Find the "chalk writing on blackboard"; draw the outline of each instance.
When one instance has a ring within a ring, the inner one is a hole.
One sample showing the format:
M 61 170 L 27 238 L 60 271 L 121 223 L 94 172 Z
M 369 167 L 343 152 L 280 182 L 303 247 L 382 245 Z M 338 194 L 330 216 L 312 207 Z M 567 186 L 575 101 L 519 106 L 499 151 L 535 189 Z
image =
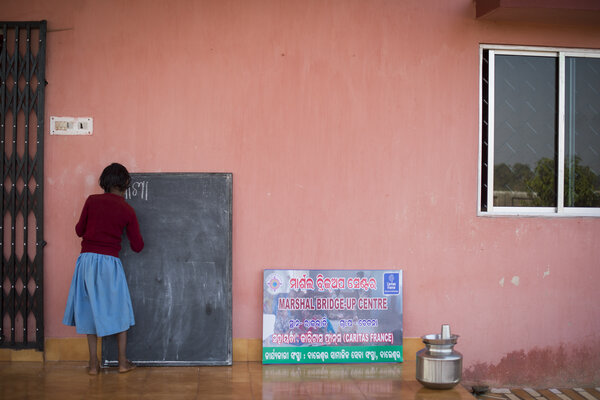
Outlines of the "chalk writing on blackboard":
M 125 191 L 125 199 L 129 200 L 136 197 L 142 200 L 148 201 L 148 181 L 138 181 L 130 184 L 129 188 Z

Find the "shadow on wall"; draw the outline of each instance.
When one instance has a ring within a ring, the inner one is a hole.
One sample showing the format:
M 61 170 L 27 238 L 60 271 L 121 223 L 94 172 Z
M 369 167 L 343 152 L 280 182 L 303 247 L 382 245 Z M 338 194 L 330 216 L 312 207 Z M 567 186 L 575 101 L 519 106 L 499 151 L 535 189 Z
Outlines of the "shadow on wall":
M 501 386 L 505 387 L 524 386 L 541 388 L 546 387 L 555 387 L 596 386 L 600 381 L 600 339 L 595 339 L 579 345 L 561 345 L 557 347 L 534 348 L 528 352 L 521 350 L 512 352 L 503 357 L 498 364 L 492 365 L 485 363 L 476 363 L 463 371 L 463 383 L 467 385 L 476 385 L 483 384 L 495 387 Z

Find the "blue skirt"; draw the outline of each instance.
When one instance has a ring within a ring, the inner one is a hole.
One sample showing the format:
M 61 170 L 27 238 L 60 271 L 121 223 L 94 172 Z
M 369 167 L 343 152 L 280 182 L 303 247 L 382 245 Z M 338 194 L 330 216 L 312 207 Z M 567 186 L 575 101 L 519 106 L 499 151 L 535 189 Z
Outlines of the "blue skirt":
M 82 253 L 78 257 L 70 289 L 63 320 L 64 325 L 76 326 L 77 334 L 95 334 L 101 337 L 125 331 L 135 324 L 132 304 L 126 279 L 120 259 L 112 256 L 93 253 Z

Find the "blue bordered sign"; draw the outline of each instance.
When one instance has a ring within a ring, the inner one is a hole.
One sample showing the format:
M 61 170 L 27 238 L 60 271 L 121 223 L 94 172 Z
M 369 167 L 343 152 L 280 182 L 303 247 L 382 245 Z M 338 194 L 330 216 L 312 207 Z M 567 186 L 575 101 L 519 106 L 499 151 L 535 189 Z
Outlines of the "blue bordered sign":
M 265 269 L 263 278 L 263 364 L 285 363 L 289 364 L 318 363 L 403 362 L 402 335 L 402 270 L 359 270 Z

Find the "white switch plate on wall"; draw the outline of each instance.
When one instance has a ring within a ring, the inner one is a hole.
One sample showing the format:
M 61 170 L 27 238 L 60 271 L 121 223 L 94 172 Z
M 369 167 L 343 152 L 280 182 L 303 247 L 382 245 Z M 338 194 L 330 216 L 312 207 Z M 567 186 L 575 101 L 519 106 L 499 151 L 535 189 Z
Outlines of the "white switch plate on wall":
M 56 117 L 52 116 L 50 119 L 50 135 L 92 135 L 93 131 L 93 119 L 88 117 L 82 117 L 78 118 L 72 117 Z

